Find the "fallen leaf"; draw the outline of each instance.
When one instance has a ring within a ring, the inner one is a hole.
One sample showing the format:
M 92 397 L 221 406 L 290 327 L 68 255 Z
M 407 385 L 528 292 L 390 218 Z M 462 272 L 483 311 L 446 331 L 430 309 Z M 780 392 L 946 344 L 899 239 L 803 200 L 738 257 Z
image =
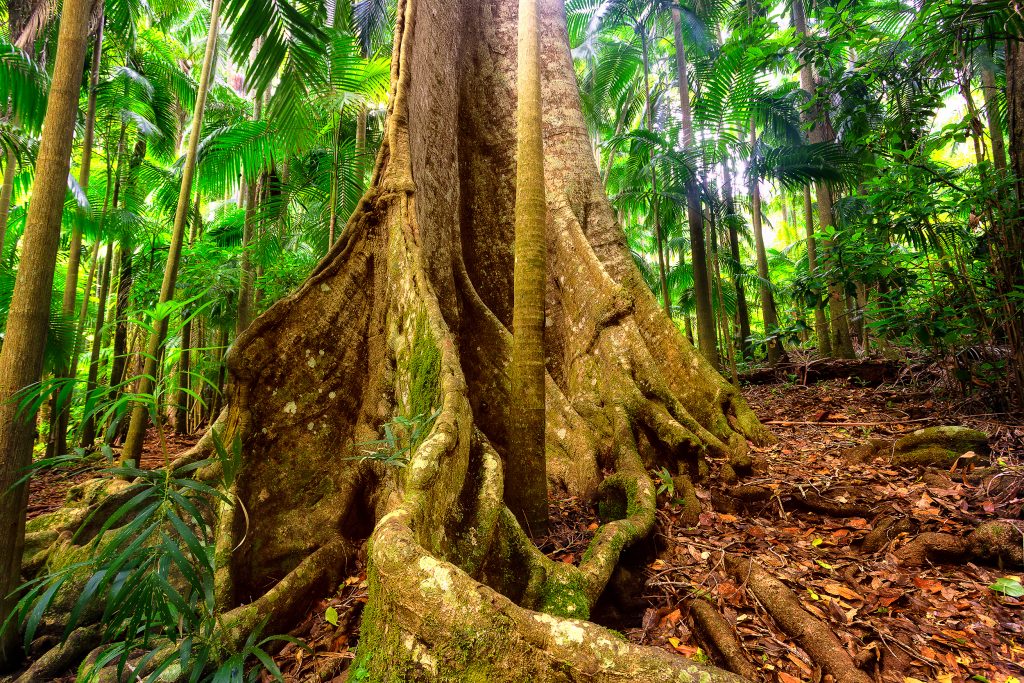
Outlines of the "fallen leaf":
M 659 627 L 663 628 L 667 626 L 674 626 L 678 622 L 681 617 L 681 613 L 679 609 L 675 609 L 663 617 L 659 625 Z
M 914 577 L 913 582 L 918 588 L 928 593 L 936 593 L 942 590 L 942 585 L 937 581 L 930 579 L 926 579 L 918 577 Z
M 863 597 L 855 591 L 850 589 L 843 585 L 836 582 L 826 582 L 823 586 L 824 591 L 832 595 L 840 597 L 849 600 L 863 600 Z

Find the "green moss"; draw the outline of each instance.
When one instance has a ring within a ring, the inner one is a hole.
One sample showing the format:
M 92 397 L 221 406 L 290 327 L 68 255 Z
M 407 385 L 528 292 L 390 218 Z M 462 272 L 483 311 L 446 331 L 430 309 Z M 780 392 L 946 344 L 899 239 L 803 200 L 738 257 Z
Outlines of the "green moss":
M 599 501 L 598 506 L 598 516 L 603 523 L 624 519 L 626 515 L 626 504 L 619 497 Z
M 619 631 L 614 629 L 608 628 L 607 630 L 618 639 L 624 642 L 630 642 L 626 635 Z
M 430 334 L 425 316 L 420 316 L 416 324 L 412 349 L 409 361 L 410 384 L 409 413 L 411 417 L 430 414 L 433 406 L 437 400 L 440 386 L 441 354 L 439 349 Z
M 588 620 L 590 606 L 585 585 L 581 577 L 575 572 L 558 573 L 548 580 L 542 588 L 537 610 L 558 617 Z

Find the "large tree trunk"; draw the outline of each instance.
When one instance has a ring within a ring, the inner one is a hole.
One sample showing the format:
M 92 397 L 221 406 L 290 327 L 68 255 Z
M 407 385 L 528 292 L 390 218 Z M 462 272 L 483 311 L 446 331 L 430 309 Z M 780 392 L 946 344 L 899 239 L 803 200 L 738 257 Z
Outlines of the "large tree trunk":
M 585 620 L 623 552 L 653 528 L 656 494 L 646 469 L 663 466 L 696 477 L 705 456 L 743 467 L 747 440 L 769 438 L 738 394 L 694 351 L 660 308 L 636 269 L 602 188 L 579 107 L 561 0 L 540 1 L 547 265 L 545 332 L 548 478 L 553 488 L 589 498 L 599 494 L 620 510 L 599 531 L 579 567 L 552 562 L 536 550 L 502 502 L 508 445 L 515 180 L 515 2 L 404 0 L 399 6 L 390 113 L 371 188 L 328 255 L 298 292 L 272 307 L 237 338 L 229 354 L 228 408 L 217 427 L 223 440 L 241 439 L 244 465 L 236 486 L 240 512 L 222 511 L 218 594 L 238 637 L 269 616 L 269 630 L 288 623 L 313 595 L 323 595 L 364 541 L 368 544 L 370 590 L 358 653 L 372 680 L 734 680 L 731 676 L 654 649 L 633 646 Z M 439 413 L 404 469 L 352 458 L 394 416 L 412 417 L 424 410 Z
M 64 0 L 53 77 L 35 171 L 33 198 L 28 210 L 19 266 L 0 357 L 0 490 L 3 494 L 0 498 L 0 614 L 9 615 L 14 603 L 12 593 L 19 583 L 28 488 L 25 484 L 13 487 L 31 461 L 34 415 L 19 414 L 16 393 L 40 380 L 43 367 L 43 353 L 50 312 L 50 306 L 73 137 L 86 50 L 90 0 Z M 16 629 L 7 629 L 0 639 L 0 671 L 7 668 L 19 658 Z

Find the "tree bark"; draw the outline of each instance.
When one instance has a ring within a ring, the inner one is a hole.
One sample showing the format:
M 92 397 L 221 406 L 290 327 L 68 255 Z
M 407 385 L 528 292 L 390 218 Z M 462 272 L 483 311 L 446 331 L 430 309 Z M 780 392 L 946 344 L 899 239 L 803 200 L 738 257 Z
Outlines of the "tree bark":
M 687 216 L 693 271 L 693 287 L 696 306 L 698 344 L 702 355 L 714 367 L 719 367 L 714 315 L 711 300 L 710 281 L 707 274 L 708 261 L 699 189 L 694 182 L 687 188 Z M 683 40 L 680 10 L 673 8 L 672 14 L 676 52 L 677 73 L 681 107 L 681 126 L 684 147 L 688 149 L 694 145 L 692 118 L 685 46 Z
M 364 615 L 358 665 L 368 667 L 372 679 L 463 680 L 474 675 L 491 680 L 542 679 L 555 671 L 601 681 L 617 676 L 648 680 L 689 680 L 700 671 L 685 660 L 606 638 L 607 632 L 584 621 L 622 552 L 653 525 L 654 489 L 645 469 L 656 461 L 690 472 L 702 457 L 741 458 L 746 436 L 768 438 L 736 392 L 686 342 L 641 279 L 603 191 L 582 118 L 560 0 L 542 0 L 540 16 L 548 276 L 546 283 L 546 435 L 549 482 L 557 489 L 621 502 L 623 518 L 604 524 L 581 567 L 556 566 L 538 554 L 502 501 L 511 441 L 509 416 L 513 253 L 515 181 L 516 52 L 502 48 L 515 40 L 517 11 L 510 3 L 407 0 L 400 3 L 390 112 L 370 189 L 329 254 L 299 291 L 273 306 L 236 339 L 228 356 L 228 408 L 218 427 L 222 440 L 242 439 L 244 464 L 237 487 L 251 523 L 247 530 L 241 513 L 222 516 L 220 547 L 230 549 L 246 538 L 221 575 L 219 593 L 240 634 L 259 618 L 284 619 L 308 591 L 322 592 L 344 557 L 369 536 L 370 596 Z M 395 416 L 412 417 L 425 411 L 440 413 L 406 467 L 399 470 L 350 456 Z M 286 579 L 289 600 L 271 591 L 250 604 L 269 579 Z M 658 446 L 645 456 L 637 446 L 641 432 Z M 604 467 L 617 473 L 601 482 Z
M 102 53 L 103 37 L 103 15 L 101 11 L 93 47 L 87 105 L 85 116 L 85 125 L 82 142 L 82 154 L 78 182 L 84 194 L 88 190 L 90 175 L 91 160 L 95 129 L 96 97 Z M 80 221 L 76 220 L 72 228 L 62 309 L 65 316 L 74 315 L 76 308 L 78 276 L 82 252 L 82 234 Z
M 1016 210 L 1007 219 L 995 223 L 996 290 L 1002 301 L 1006 318 L 1004 326 L 1014 354 L 1014 367 L 1019 400 L 1024 404 L 1024 312 L 1019 302 L 1019 293 L 1024 286 L 1024 217 L 1021 210 L 1024 205 L 1024 42 L 1012 38 L 1007 41 L 1006 51 L 1007 107 L 1009 118 L 1009 148 L 1010 168 L 1016 180 L 1015 185 Z
M 181 183 L 173 230 L 158 303 L 165 304 L 173 299 L 188 213 L 203 117 L 207 95 L 211 84 L 218 40 L 221 0 L 213 0 L 210 12 L 210 24 L 200 81 L 197 89 L 195 106 L 188 148 L 183 166 Z M 143 375 L 139 382 L 138 393 L 145 395 L 153 393 L 155 380 L 159 371 L 158 360 L 168 327 L 168 320 L 166 316 L 156 322 L 154 331 L 149 337 Z M 149 417 L 146 405 L 140 403 L 133 407 L 129 429 L 122 453 L 122 460 L 137 460 L 141 452 Z
M 88 189 L 95 126 L 96 96 L 102 52 L 104 15 L 101 10 L 93 46 L 93 54 L 91 64 L 89 88 L 82 145 L 82 155 L 78 182 L 84 194 Z M 78 287 L 78 281 L 83 249 L 80 217 L 77 216 L 72 228 L 62 306 L 62 312 L 65 317 L 71 318 L 75 315 Z M 47 451 L 47 458 L 68 452 L 67 440 L 73 391 L 67 395 L 64 405 L 58 405 L 59 391 L 53 395 L 51 430 Z M 67 371 L 76 364 L 74 359 L 68 359 Z
M 1006 169 L 1006 147 L 999 112 L 999 91 L 993 66 L 989 62 L 981 68 L 982 80 L 982 90 L 984 98 L 988 129 L 992 147 L 993 165 L 1001 177 Z
M 15 393 L 40 380 L 43 367 L 43 351 L 49 318 L 56 258 L 60 242 L 60 229 L 87 42 L 88 22 L 91 3 L 86 0 L 66 0 L 63 6 L 53 76 L 36 165 L 33 198 L 28 210 L 19 267 L 9 313 L 6 336 L 0 354 L 0 489 L 6 493 L 0 499 L 0 613 L 9 614 L 16 598 L 10 596 L 19 583 L 28 486 L 11 487 L 31 461 L 34 415 L 19 414 Z M 0 670 L 5 670 L 20 658 L 17 629 L 8 629 L 0 639 Z
M 109 296 L 109 290 L 114 252 L 114 245 L 111 241 L 107 246 L 107 253 L 103 260 L 103 264 L 100 279 L 100 289 L 96 314 L 93 331 L 94 332 L 86 388 L 86 397 L 93 397 L 98 386 L 100 355 L 102 344 L 107 300 Z M 97 424 L 96 415 L 86 417 L 83 425 L 81 446 L 87 450 L 91 449 L 95 443 Z
M 0 188 L 0 256 L 2 256 L 9 222 L 10 209 L 13 199 L 14 180 L 17 173 L 17 158 L 13 150 L 8 149 L 5 155 L 5 159 L 3 179 Z
M 193 326 L 194 320 L 190 318 L 192 312 L 185 308 L 182 312 L 183 322 L 181 336 L 181 345 L 177 369 L 178 385 L 173 407 L 174 413 L 174 425 L 175 433 L 179 435 L 185 435 L 189 433 L 188 414 L 192 398 L 189 393 L 192 388 L 193 342 Z M 194 245 L 198 237 L 201 223 L 200 194 L 197 190 L 193 207 L 193 221 L 191 226 L 188 244 L 190 248 Z M 243 234 L 243 249 L 245 239 Z M 257 201 L 254 197 L 253 204 Z
M 242 241 L 242 251 L 240 259 L 240 277 L 238 307 L 236 325 L 236 335 L 241 333 L 252 322 L 253 312 L 255 276 L 251 252 L 259 201 L 264 174 L 260 174 L 256 182 L 246 184 L 245 201 L 245 216 Z M 254 120 L 259 121 L 262 114 L 262 96 L 257 96 L 254 108 Z

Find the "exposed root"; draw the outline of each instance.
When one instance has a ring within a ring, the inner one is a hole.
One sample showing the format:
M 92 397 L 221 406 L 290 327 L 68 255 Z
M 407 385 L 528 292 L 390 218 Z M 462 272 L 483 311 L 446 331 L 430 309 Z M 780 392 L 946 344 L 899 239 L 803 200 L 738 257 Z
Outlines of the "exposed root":
M 82 659 L 86 655 L 101 642 L 101 626 L 96 625 L 76 628 L 63 642 L 48 651 L 33 662 L 29 669 L 16 679 L 15 683 L 45 683 L 58 677 L 77 665 Z
M 838 498 L 848 496 L 845 492 L 826 492 L 837 497 L 826 497 L 813 490 L 798 487 L 782 491 L 777 491 L 771 488 L 755 485 L 736 485 L 725 490 L 725 498 L 720 497 L 715 500 L 716 508 L 726 512 L 762 507 L 774 500 L 778 500 L 783 509 L 808 511 L 839 518 L 854 517 L 870 517 L 873 508 L 854 500 L 844 501 Z
M 951 534 L 934 532 L 924 532 L 894 553 L 903 564 L 910 566 L 920 566 L 931 563 L 956 562 L 962 560 L 966 553 L 964 540 Z
M 902 563 L 909 566 L 920 566 L 931 563 L 957 562 L 966 559 L 1005 568 L 1024 568 L 1024 524 L 1007 520 L 997 520 L 981 524 L 964 538 L 945 533 L 924 532 L 895 552 Z
M 682 502 L 682 509 L 679 516 L 679 520 L 683 526 L 695 526 L 699 521 L 701 510 L 701 505 L 690 477 L 685 475 L 678 475 L 672 479 L 676 498 Z
M 869 554 L 876 554 L 890 545 L 900 534 L 909 533 L 914 526 L 909 519 L 903 516 L 887 515 L 881 515 L 874 523 L 872 529 L 865 537 L 861 545 L 862 552 Z
M 341 540 L 322 548 L 309 556 L 295 569 L 269 591 L 254 602 L 237 607 L 223 616 L 223 622 L 227 629 L 229 639 L 238 648 L 256 628 L 262 626 L 274 632 L 295 622 L 310 602 L 335 586 L 340 576 L 344 575 L 347 563 L 354 560 L 355 549 L 347 546 Z
M 811 490 L 798 490 L 790 492 L 792 504 L 799 508 L 825 515 L 838 518 L 861 517 L 870 517 L 873 508 L 853 501 L 846 502 L 833 498 L 827 498 Z
M 360 660 L 371 662 L 381 679 L 461 681 L 484 675 L 490 681 L 553 680 L 636 681 L 741 681 L 731 674 L 705 667 L 658 649 L 635 646 L 609 631 L 586 621 L 556 617 L 524 609 L 502 595 L 476 582 L 456 566 L 433 558 L 416 543 L 408 527 L 409 513 L 399 510 L 382 519 L 371 543 L 370 601 L 364 623 L 373 625 L 361 635 Z
M 712 654 L 715 661 L 720 663 L 724 668 L 749 680 L 760 680 L 758 670 L 745 653 L 733 627 L 712 604 L 705 600 L 699 598 L 690 602 L 689 609 L 695 634 Z
M 747 587 L 751 594 L 758 599 L 784 631 L 796 640 L 805 651 L 828 673 L 839 683 L 870 683 L 871 679 L 864 672 L 857 669 L 851 657 L 830 627 L 804 609 L 796 595 L 792 591 L 757 564 L 732 555 L 725 555 L 724 562 L 726 570 Z

